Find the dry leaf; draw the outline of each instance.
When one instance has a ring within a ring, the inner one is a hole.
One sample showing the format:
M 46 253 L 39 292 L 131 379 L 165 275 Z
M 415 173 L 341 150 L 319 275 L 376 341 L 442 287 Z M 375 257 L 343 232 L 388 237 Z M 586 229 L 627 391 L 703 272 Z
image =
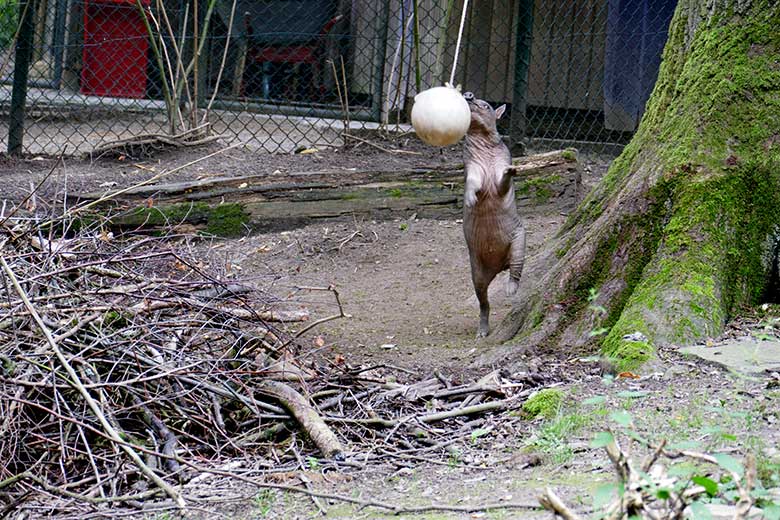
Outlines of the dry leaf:
M 313 342 L 316 347 L 322 347 L 325 345 L 325 341 L 323 337 L 322 336 L 318 336 L 314 338 Z
M 631 372 L 620 372 L 617 376 L 618 378 L 639 379 L 640 379 L 640 376 Z

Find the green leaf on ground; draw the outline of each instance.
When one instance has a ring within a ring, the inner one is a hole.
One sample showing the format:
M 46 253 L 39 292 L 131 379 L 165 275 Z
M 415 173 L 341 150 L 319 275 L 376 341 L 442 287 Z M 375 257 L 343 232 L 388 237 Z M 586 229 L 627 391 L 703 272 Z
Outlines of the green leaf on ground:
M 713 455 L 717 463 L 720 467 L 726 470 L 734 473 L 741 478 L 744 470 L 742 465 L 737 459 L 732 456 L 727 454 L 720 453 Z
M 609 432 L 604 431 L 602 432 L 597 432 L 594 437 L 590 444 L 591 448 L 601 448 L 606 446 L 614 441 L 614 436 Z
M 611 420 L 617 423 L 622 426 L 626 427 L 630 425 L 633 419 L 632 415 L 625 411 L 620 410 L 612 412 L 609 416 Z
M 696 484 L 702 486 L 710 497 L 712 497 L 716 495 L 718 491 L 718 483 L 709 478 L 702 476 L 696 475 L 691 480 Z

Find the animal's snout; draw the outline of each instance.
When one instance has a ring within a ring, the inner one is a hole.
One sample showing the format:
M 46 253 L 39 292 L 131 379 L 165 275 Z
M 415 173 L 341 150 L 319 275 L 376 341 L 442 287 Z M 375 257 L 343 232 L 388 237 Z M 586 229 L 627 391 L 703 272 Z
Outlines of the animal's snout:
M 470 92 L 465 92 L 463 95 L 464 99 L 468 102 L 473 102 L 475 98 L 474 94 L 473 93 L 469 91 Z

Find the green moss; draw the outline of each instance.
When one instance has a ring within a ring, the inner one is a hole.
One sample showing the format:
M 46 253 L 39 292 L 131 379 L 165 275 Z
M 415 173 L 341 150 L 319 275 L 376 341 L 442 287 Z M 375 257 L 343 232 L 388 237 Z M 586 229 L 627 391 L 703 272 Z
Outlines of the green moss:
M 551 388 L 549 389 L 544 389 L 532 395 L 528 399 L 523 405 L 523 410 L 527 418 L 543 417 L 549 419 L 556 416 L 563 400 L 564 394 L 560 389 Z
M 395 188 L 388 191 L 388 195 L 391 197 L 395 198 L 399 198 L 403 196 L 405 194 L 404 193 L 401 189 Z
M 111 310 L 103 314 L 102 324 L 104 327 L 108 327 L 116 329 L 124 328 L 128 323 L 127 317 L 125 317 L 121 312 Z
M 1 371 L 5 375 L 12 377 L 14 374 L 16 367 L 16 365 L 12 359 L 3 355 L 0 355 L 0 365 Z
M 655 349 L 650 343 L 642 341 L 629 341 L 621 339 L 615 342 L 605 343 L 604 352 L 611 361 L 613 361 L 618 372 L 630 371 L 635 370 L 649 360 L 655 354 Z
M 577 150 L 570 148 L 569 148 L 562 151 L 561 156 L 564 159 L 572 162 L 577 160 Z
M 613 331 L 607 339 L 611 350 L 622 335 L 634 332 L 637 320 L 644 320 L 647 334 L 661 342 L 684 343 L 717 335 L 732 312 L 739 307 L 756 301 L 766 281 L 762 247 L 780 217 L 776 174 L 761 165 L 751 164 L 723 175 L 712 176 L 703 172 L 704 179 L 697 179 L 695 175 L 687 175 L 688 182 L 677 184 L 673 195 L 675 212 L 663 230 L 663 248 L 644 271 L 640 283 L 633 292 Z M 656 301 L 664 301 L 663 309 L 656 305 Z
M 206 229 L 206 232 L 214 236 L 227 237 L 238 236 L 246 232 L 249 219 L 242 205 L 236 203 L 220 204 L 214 208 L 209 212 Z
M 164 227 L 187 223 L 195 225 L 205 224 L 205 232 L 215 236 L 226 237 L 237 236 L 245 232 L 250 217 L 245 213 L 242 205 L 235 203 L 220 204 L 212 207 L 205 203 L 184 203 L 146 207 L 137 207 L 124 214 L 112 218 L 111 223 L 116 226 L 133 228 L 148 227 Z
M 554 195 L 550 185 L 560 182 L 560 176 L 556 174 L 526 180 L 517 184 L 516 189 L 517 196 L 526 196 L 533 195 L 535 204 L 544 204 Z
M 210 210 L 209 205 L 205 203 L 200 202 L 196 203 L 184 203 L 149 207 L 141 206 L 135 208 L 117 218 L 113 219 L 114 222 L 124 227 L 138 227 L 147 226 L 154 227 L 174 225 L 185 222 L 194 223 L 201 223 L 207 221 Z

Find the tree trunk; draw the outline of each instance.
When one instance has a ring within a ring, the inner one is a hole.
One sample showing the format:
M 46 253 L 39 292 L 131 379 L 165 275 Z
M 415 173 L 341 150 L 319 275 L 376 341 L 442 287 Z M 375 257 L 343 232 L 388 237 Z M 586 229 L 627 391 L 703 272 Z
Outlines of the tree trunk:
M 653 355 L 655 346 L 689 343 L 719 334 L 730 316 L 741 306 L 758 302 L 768 285 L 780 227 L 780 4 L 767 0 L 680 0 L 671 25 L 657 82 L 635 137 L 611 166 L 606 176 L 571 216 L 543 253 L 527 261 L 532 267 L 524 276 L 524 294 L 495 333 L 501 341 L 515 337 L 514 343 L 582 347 L 598 343 L 606 356 L 614 359 L 621 370 L 636 368 Z

